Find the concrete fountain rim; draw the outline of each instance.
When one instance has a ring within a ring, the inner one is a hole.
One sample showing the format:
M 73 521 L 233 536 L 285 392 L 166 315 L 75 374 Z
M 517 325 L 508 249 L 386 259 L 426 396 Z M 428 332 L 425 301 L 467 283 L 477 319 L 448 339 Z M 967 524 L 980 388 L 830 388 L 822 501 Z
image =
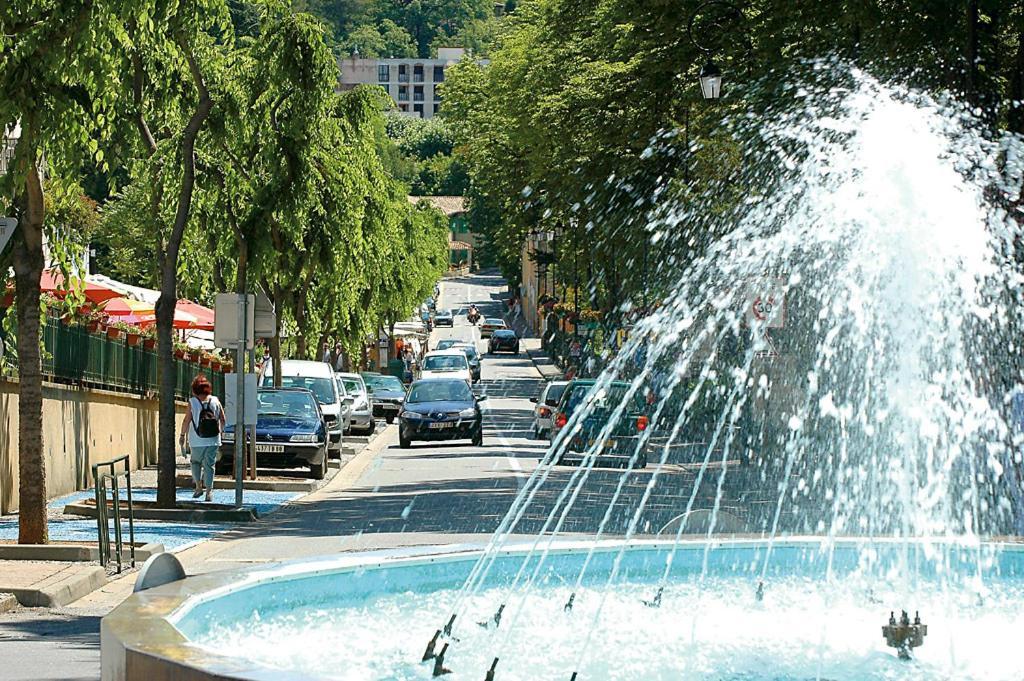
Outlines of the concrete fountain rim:
M 209 680 L 278 678 L 282 670 L 263 667 L 238 657 L 222 655 L 190 640 L 175 626 L 197 606 L 258 585 L 330 573 L 338 574 L 359 570 L 385 569 L 477 560 L 487 549 L 487 542 L 443 545 L 425 545 L 313 557 L 201 574 L 133 594 L 101 620 L 102 680 L 117 681 L 128 678 Z M 1024 536 L 988 541 L 964 537 L 904 538 L 828 537 L 809 535 L 780 538 L 772 542 L 773 549 L 824 549 L 831 543 L 837 547 L 850 548 L 884 545 L 938 546 L 963 549 L 983 548 L 1024 555 Z M 627 552 L 671 549 L 675 541 L 660 539 L 620 539 L 588 540 L 556 537 L 549 554 L 558 555 L 616 551 L 624 547 Z M 679 541 L 680 550 L 767 548 L 769 540 L 760 536 L 686 536 Z M 533 549 L 536 538 L 513 537 L 497 550 L 497 556 L 525 555 Z M 289 673 L 289 679 L 312 679 L 316 678 Z

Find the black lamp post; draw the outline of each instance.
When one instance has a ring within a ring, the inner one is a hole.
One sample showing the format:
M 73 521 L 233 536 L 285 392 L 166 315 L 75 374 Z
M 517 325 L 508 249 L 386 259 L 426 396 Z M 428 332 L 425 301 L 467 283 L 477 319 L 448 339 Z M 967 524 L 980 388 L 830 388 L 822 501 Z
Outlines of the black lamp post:
M 743 14 L 737 6 L 726 0 L 708 0 L 700 5 L 691 16 L 688 25 L 688 34 L 691 41 L 697 49 L 707 56 L 707 61 L 701 69 L 699 76 L 699 81 L 702 95 L 705 100 L 718 100 L 721 96 L 723 75 L 721 69 L 711 58 L 713 50 L 712 46 L 698 41 L 695 35 L 695 24 L 700 17 L 709 24 L 706 28 L 717 29 L 721 30 L 702 30 L 702 34 L 715 37 L 726 32 L 725 22 L 743 21 Z

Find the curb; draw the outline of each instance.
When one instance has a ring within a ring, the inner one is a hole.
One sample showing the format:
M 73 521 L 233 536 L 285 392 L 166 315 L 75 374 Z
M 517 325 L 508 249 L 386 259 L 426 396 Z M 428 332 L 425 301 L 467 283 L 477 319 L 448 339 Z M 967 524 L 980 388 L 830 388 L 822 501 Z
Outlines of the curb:
M 9 612 L 18 606 L 18 600 L 12 593 L 0 593 L 0 613 Z
M 136 505 L 133 511 L 134 520 L 147 520 L 170 521 L 194 523 L 213 523 L 222 522 L 237 523 L 251 522 L 260 518 L 255 508 L 213 508 L 191 507 L 185 506 L 186 502 L 179 502 L 179 507 L 172 509 L 159 508 Z M 64 514 L 96 518 L 97 510 L 94 503 L 76 503 L 65 505 Z
M 99 561 L 99 550 L 97 546 L 52 544 L 50 545 L 0 545 L 0 560 L 52 561 L 61 562 L 92 562 Z M 162 543 L 137 543 L 135 550 L 136 560 L 144 561 L 152 555 L 166 551 Z M 126 540 L 125 545 L 125 556 L 130 549 Z
M 251 491 L 297 492 L 311 492 L 315 490 L 319 481 L 313 480 L 261 480 L 243 480 L 243 489 Z M 214 489 L 235 489 L 235 479 L 222 478 L 214 478 Z M 194 485 L 191 476 L 183 474 L 176 477 L 176 484 L 179 489 L 191 489 Z
M 535 351 L 528 350 L 525 352 L 544 381 L 562 380 L 563 374 L 554 364 L 548 365 L 543 365 L 539 364 L 535 355 Z
M 76 572 L 71 576 L 65 577 L 43 587 L 25 588 L 13 588 L 0 585 L 0 589 L 12 593 L 21 605 L 27 607 L 60 607 L 68 604 L 104 586 L 107 582 L 106 570 L 98 566 L 93 566 Z

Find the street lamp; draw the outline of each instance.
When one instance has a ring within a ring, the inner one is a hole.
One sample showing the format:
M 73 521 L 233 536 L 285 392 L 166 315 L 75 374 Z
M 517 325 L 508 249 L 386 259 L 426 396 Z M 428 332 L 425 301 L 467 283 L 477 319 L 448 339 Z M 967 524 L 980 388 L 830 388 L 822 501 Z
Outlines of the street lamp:
M 701 69 L 699 77 L 701 91 L 704 99 L 709 100 L 715 100 L 719 99 L 721 95 L 722 73 L 719 67 L 714 62 L 709 60 Z

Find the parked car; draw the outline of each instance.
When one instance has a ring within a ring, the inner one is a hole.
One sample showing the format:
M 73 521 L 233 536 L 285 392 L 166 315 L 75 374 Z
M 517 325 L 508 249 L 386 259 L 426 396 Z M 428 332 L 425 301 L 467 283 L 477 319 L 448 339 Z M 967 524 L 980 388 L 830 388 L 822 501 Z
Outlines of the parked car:
M 349 394 L 340 378 L 335 373 L 334 378 L 337 385 L 341 402 L 341 416 L 342 430 L 343 434 L 347 434 L 351 423 L 354 399 L 354 396 Z
M 361 375 L 372 400 L 372 408 L 374 417 L 383 417 L 388 424 L 392 424 L 399 413 L 406 396 L 406 388 L 400 379 L 394 376 L 364 371 Z
M 400 414 L 399 435 L 400 448 L 408 448 L 413 441 L 428 441 L 468 439 L 476 446 L 483 445 L 482 424 L 482 415 L 479 404 L 487 396 L 476 397 L 467 382 L 458 378 L 429 378 L 416 381 L 411 387 Z
M 535 439 L 547 438 L 551 430 L 555 411 L 558 407 L 560 399 L 569 381 L 551 381 L 546 384 L 537 398 L 531 398 L 531 402 L 535 403 L 533 426 L 533 433 Z
M 481 358 L 474 343 L 461 342 L 451 346 L 451 349 L 459 349 L 465 353 L 468 360 L 473 383 L 479 381 L 481 376 Z
M 443 339 L 438 341 L 434 349 L 436 351 L 449 349 L 456 345 L 466 342 L 458 339 Z
M 442 309 L 435 312 L 434 324 L 439 327 L 443 326 L 454 327 L 454 317 L 452 311 L 447 309 Z
M 344 427 L 344 409 L 341 389 L 334 376 L 334 372 L 330 365 L 324 362 L 297 360 L 282 360 L 280 388 L 302 388 L 310 390 L 320 404 L 329 435 L 328 454 L 334 456 L 340 456 Z M 261 375 L 260 385 L 264 387 L 274 387 L 273 362 L 266 362 Z
M 501 318 L 485 318 L 480 326 L 481 337 L 489 337 L 495 330 L 508 328 L 506 324 Z
M 590 408 L 578 430 L 567 442 L 563 442 L 555 464 L 582 463 L 588 450 L 597 445 L 595 465 L 604 466 L 627 467 L 636 450 L 642 434 L 650 424 L 647 403 L 639 390 L 634 393 L 624 411 L 611 431 L 603 440 L 598 441 L 602 431 L 615 410 L 625 398 L 630 386 L 624 382 L 613 382 L 596 393 L 596 381 L 592 379 L 574 379 L 565 387 L 553 419 L 551 439 L 555 440 L 562 428 L 576 428 L 572 421 L 577 412 L 582 413 L 585 404 Z M 644 468 L 647 464 L 647 452 L 649 445 L 645 444 L 634 463 L 634 468 Z
M 361 376 L 356 373 L 339 372 L 335 374 L 343 384 L 347 394 L 353 398 L 350 421 L 346 434 L 357 432 L 367 435 L 374 433 L 376 423 L 373 414 L 373 401 Z
M 257 392 L 257 418 L 255 444 L 257 466 L 275 468 L 309 467 L 311 478 L 324 479 L 327 468 L 327 431 L 321 406 L 311 390 L 298 388 L 260 388 Z M 217 466 L 220 471 L 227 472 L 233 469 L 233 454 L 235 438 L 234 425 L 225 428 L 222 434 L 221 459 Z
M 488 353 L 493 354 L 502 351 L 511 352 L 514 354 L 519 354 L 519 338 L 515 331 L 508 329 L 497 329 L 491 335 L 488 344 Z
M 467 357 L 463 351 L 453 348 L 446 350 L 427 353 L 422 360 L 420 368 L 420 379 L 435 378 L 460 378 L 468 383 L 472 383 L 472 377 Z

